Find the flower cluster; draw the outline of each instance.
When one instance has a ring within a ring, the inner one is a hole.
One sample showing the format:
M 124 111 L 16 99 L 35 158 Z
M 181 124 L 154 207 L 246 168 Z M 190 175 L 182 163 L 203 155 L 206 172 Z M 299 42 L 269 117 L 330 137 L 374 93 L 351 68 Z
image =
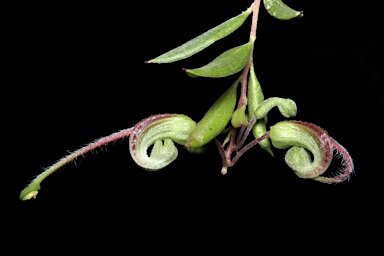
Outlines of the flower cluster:
M 353 171 L 353 162 L 346 149 L 331 137 L 325 130 L 318 126 L 307 122 L 288 120 L 279 122 L 273 125 L 267 130 L 266 125 L 268 112 L 276 106 L 284 118 L 296 117 L 297 107 L 294 100 L 275 97 L 265 99 L 253 65 L 253 53 L 259 9 L 261 0 L 256 0 L 247 10 L 174 49 L 146 62 L 147 63 L 170 63 L 190 57 L 232 33 L 243 24 L 246 19 L 253 13 L 249 41 L 226 51 L 206 65 L 199 68 L 183 70 L 191 77 L 200 77 L 217 78 L 240 74 L 233 84 L 219 97 L 197 123 L 187 116 L 180 114 L 157 114 L 144 119 L 131 128 L 120 131 L 95 141 L 74 152 L 58 161 L 33 180 L 20 194 L 20 200 L 27 200 L 36 197 L 42 181 L 56 170 L 80 156 L 97 148 L 119 139 L 129 137 L 129 147 L 131 156 L 138 165 L 147 170 L 155 171 L 165 167 L 177 158 L 178 151 L 174 143 L 184 146 L 190 153 L 201 153 L 205 151 L 207 144 L 213 141 L 217 146 L 222 159 L 222 174 L 226 174 L 229 167 L 233 166 L 245 152 L 257 144 L 273 156 L 272 146 L 278 149 L 285 149 L 289 148 L 285 156 L 286 164 L 301 178 L 307 178 L 326 183 L 337 183 L 348 179 Z M 287 6 L 280 0 L 264 0 L 264 6 L 268 13 L 278 19 L 287 20 L 303 16 L 302 12 L 294 10 Z M 332 176 L 324 175 L 334 157 L 334 150 L 336 155 L 342 157 L 342 167 L 339 172 Z M 218 139 L 218 135 L 224 135 L 225 139 L 221 143 Z M 250 142 L 246 143 L 250 133 L 254 137 Z

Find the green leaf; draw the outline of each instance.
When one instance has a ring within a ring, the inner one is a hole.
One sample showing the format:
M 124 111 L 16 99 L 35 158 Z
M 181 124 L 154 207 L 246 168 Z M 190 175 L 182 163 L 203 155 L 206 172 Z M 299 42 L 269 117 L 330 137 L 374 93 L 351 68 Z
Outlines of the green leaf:
M 211 77 L 215 78 L 224 77 L 234 74 L 242 70 L 246 64 L 249 58 L 253 44 L 251 41 L 243 45 L 228 50 L 220 55 L 211 62 L 204 66 L 199 68 L 193 69 L 184 69 L 190 75 L 205 77 Z
M 243 12 L 239 15 L 234 17 L 215 27 L 202 34 L 178 47 L 159 56 L 147 62 L 148 63 L 169 63 L 177 61 L 183 59 L 187 58 L 203 50 L 215 42 L 227 36 L 233 32 L 243 24 L 246 19 L 252 12 L 252 4 L 247 10 Z
M 286 5 L 280 0 L 264 0 L 264 5 L 268 13 L 272 16 L 278 19 L 285 20 L 289 20 L 296 17 L 300 17 L 304 16 L 302 11 L 297 11 L 291 8 Z

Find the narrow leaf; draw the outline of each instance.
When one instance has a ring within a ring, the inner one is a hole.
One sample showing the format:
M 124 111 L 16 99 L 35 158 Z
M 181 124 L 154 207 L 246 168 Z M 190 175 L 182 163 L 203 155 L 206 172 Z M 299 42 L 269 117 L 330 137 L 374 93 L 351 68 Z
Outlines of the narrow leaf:
M 243 24 L 246 19 L 252 12 L 252 4 L 247 10 L 238 15 L 211 29 L 191 40 L 178 47 L 159 56 L 147 62 L 148 63 L 169 63 L 177 61 L 183 59 L 187 58 L 203 50 L 215 42 L 227 36 L 233 32 Z
M 272 16 L 278 19 L 284 20 L 288 20 L 296 17 L 300 17 L 304 16 L 302 11 L 297 11 L 291 8 L 283 3 L 282 0 L 264 0 L 264 5 L 268 13 Z
M 199 68 L 193 69 L 184 69 L 190 75 L 205 77 L 211 77 L 215 78 L 224 77 L 234 74 L 242 70 L 246 64 L 249 58 L 251 51 L 253 43 L 249 41 L 248 43 L 228 50 L 220 55 L 211 62 L 204 66 Z

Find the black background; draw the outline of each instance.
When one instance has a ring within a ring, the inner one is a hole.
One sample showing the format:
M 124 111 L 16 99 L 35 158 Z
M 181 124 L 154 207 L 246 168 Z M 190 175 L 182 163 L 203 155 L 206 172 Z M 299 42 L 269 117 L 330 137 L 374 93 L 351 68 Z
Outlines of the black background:
M 143 64 L 147 60 L 162 54 L 245 10 L 252 1 L 186 1 L 145 1 L 129 4 L 80 4 L 20 5 L 9 8 L 10 17 L 5 24 L 9 34 L 4 40 L 10 45 L 5 50 L 11 56 L 4 71 L 10 78 L 5 83 L 3 115 L 6 141 L 12 140 L 3 155 L 4 175 L 11 174 L 11 178 L 2 180 L 8 188 L 3 194 L 6 202 L 11 201 L 11 206 L 5 206 L 4 224 L 8 239 L 2 241 L 15 252 L 55 255 L 61 253 L 88 255 L 269 255 L 279 252 L 312 255 L 345 255 L 351 252 L 363 255 L 373 255 L 382 229 L 382 180 L 381 137 L 383 98 L 378 85 L 383 83 L 382 67 L 379 61 L 380 48 L 379 32 L 382 27 L 378 9 L 369 1 L 351 1 L 347 4 L 318 1 L 284 1 L 294 8 L 304 11 L 304 18 L 281 22 L 273 18 L 261 6 L 254 55 L 254 63 L 265 97 L 293 98 L 299 107 L 296 119 L 314 123 L 324 128 L 349 151 L 355 162 L 355 173 L 349 181 L 334 186 L 298 178 L 284 163 L 284 150 L 274 150 L 276 157 L 272 158 L 258 147 L 253 148 L 224 176 L 220 175 L 221 159 L 213 144 L 206 155 L 192 155 L 179 146 L 179 158 L 169 166 L 157 172 L 145 172 L 130 159 L 127 141 L 117 142 L 66 166 L 43 182 L 38 198 L 25 202 L 18 201 L 19 193 L 32 178 L 65 154 L 95 139 L 132 126 L 143 118 L 160 113 L 183 113 L 198 121 L 214 101 L 235 80 L 235 76 L 219 79 L 189 78 L 181 69 L 202 66 L 227 49 L 247 42 L 251 19 L 234 33 L 193 57 L 171 64 Z M 269 125 L 284 119 L 275 108 L 269 115 Z

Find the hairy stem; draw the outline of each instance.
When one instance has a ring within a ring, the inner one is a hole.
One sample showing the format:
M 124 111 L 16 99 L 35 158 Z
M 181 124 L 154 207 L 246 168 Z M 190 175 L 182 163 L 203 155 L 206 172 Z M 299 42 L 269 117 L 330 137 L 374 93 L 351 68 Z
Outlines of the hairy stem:
M 124 138 L 129 137 L 132 132 L 133 128 L 125 129 L 105 137 L 103 137 L 83 147 L 64 157 L 48 168 L 34 179 L 26 188 L 21 191 L 20 196 L 20 200 L 27 200 L 36 197 L 39 189 L 40 189 L 40 183 L 51 174 L 63 166 L 81 156 L 95 149 L 103 146 L 111 142 Z

